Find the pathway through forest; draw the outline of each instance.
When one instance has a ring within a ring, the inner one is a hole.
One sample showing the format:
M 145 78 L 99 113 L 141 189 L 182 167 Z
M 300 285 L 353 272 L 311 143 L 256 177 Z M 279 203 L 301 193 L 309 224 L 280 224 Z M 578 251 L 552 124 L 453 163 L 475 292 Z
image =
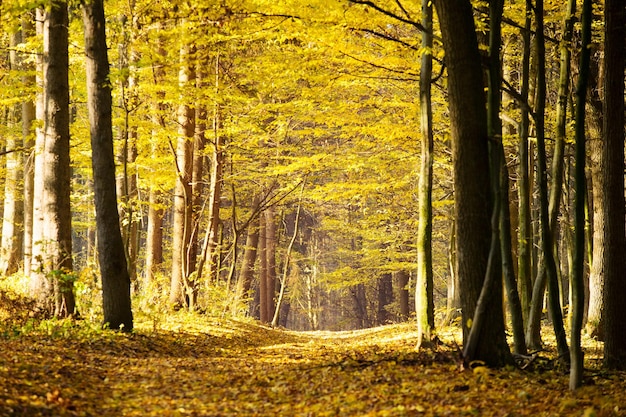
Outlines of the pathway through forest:
M 542 368 L 529 371 L 511 369 L 494 371 L 479 367 L 473 370 L 461 370 L 453 335 L 441 335 L 443 342 L 437 349 L 415 352 L 414 326 L 408 324 L 394 325 L 363 331 L 298 333 L 271 329 L 252 323 L 176 314 L 153 330 L 151 322 L 139 323 L 136 333 L 128 335 L 100 331 L 85 324 L 73 325 L 67 322 L 45 322 L 20 328 L 0 326 L 0 416 L 376 416 L 469 415 L 492 416 L 611 416 L 626 415 L 626 385 L 623 374 L 609 374 L 588 370 L 585 386 L 575 394 L 569 393 L 567 375 L 561 371 Z M 598 346 L 587 348 L 587 358 L 591 367 Z

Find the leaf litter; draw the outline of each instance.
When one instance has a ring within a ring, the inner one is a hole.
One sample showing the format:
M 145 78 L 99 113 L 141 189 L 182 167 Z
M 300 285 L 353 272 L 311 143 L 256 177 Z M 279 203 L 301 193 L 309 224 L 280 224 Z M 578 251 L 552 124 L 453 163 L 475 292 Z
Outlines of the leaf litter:
M 156 332 L 150 323 L 138 323 L 132 335 L 96 329 L 84 322 L 45 321 L 27 331 L 5 323 L 0 328 L 0 416 L 368 416 L 626 416 L 626 373 L 605 373 L 598 367 L 599 343 L 586 347 L 587 359 L 585 386 L 573 394 L 568 391 L 568 373 L 550 366 L 537 366 L 525 371 L 516 368 L 493 370 L 481 367 L 463 370 L 455 340 L 459 335 L 453 328 L 438 332 L 441 342 L 431 349 L 415 351 L 416 337 L 413 324 L 396 324 L 368 330 L 343 332 L 293 332 L 265 327 L 250 321 L 220 320 L 204 316 L 172 313 Z M 552 352 L 544 352 L 549 361 Z

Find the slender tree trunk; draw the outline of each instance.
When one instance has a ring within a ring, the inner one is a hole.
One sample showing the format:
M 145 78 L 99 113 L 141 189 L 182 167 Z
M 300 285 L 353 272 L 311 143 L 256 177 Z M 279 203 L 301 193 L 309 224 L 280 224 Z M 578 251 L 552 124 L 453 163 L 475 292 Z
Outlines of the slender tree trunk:
M 604 365 L 610 369 L 626 370 L 626 304 L 623 299 L 626 295 L 626 258 L 624 254 L 626 250 L 626 205 L 624 193 L 624 77 L 625 63 L 624 53 L 626 33 L 626 20 L 624 2 L 619 0 L 606 0 L 604 14 L 605 20 L 604 101 L 604 128 L 605 146 L 603 154 L 605 161 L 604 180 L 605 212 L 605 285 L 604 289 L 605 321 Z
M 24 216 L 23 183 L 24 173 L 20 149 L 24 143 L 21 133 L 17 134 L 17 128 L 20 124 L 21 108 L 16 106 L 9 110 L 9 125 L 10 131 L 6 137 L 6 147 L 7 153 L 5 157 L 6 165 L 5 178 L 4 205 L 1 238 L 0 263 L 0 274 L 5 276 L 14 274 L 18 271 L 23 255 L 23 220 Z M 22 35 L 20 30 L 11 35 L 10 43 L 12 48 L 9 54 L 11 69 L 20 69 L 20 58 L 14 47 L 22 42 Z
M 147 224 L 146 239 L 146 257 L 144 269 L 144 280 L 149 283 L 155 278 L 155 274 L 159 272 L 164 260 L 163 255 L 163 221 L 166 204 L 163 191 L 156 185 L 151 182 L 149 190 L 149 200 Z M 157 101 L 154 105 L 156 111 L 152 116 L 152 120 L 154 127 L 151 133 L 152 141 L 152 152 L 156 153 L 158 149 L 158 144 L 160 140 L 159 133 L 164 127 L 163 114 L 167 108 L 163 102 L 165 94 L 162 90 L 156 92 Z M 164 80 L 166 75 L 163 66 L 158 64 L 154 64 L 153 69 L 155 84 L 160 84 Z M 163 44 L 162 39 L 158 39 L 158 46 L 157 50 L 159 57 L 164 57 L 166 54 Z M 158 31 L 162 29 L 162 24 L 158 22 L 155 30 Z
M 304 192 L 305 181 L 303 181 L 294 222 L 294 231 L 286 251 L 285 258 L 283 266 L 283 270 L 280 281 L 280 289 L 276 304 L 276 307 L 273 315 L 272 324 L 273 328 L 277 326 L 285 293 L 291 260 L 292 250 L 298 234 L 300 216 L 302 204 L 302 196 Z
M 224 136 L 221 131 L 220 108 L 216 102 L 214 106 L 213 127 L 213 135 L 211 151 L 211 166 L 209 192 L 209 214 L 208 249 L 209 271 L 208 275 L 210 281 L 214 281 L 218 278 L 219 250 L 220 206 L 223 178 L 224 152 L 223 154 Z M 215 60 L 215 91 L 217 95 L 219 91 L 219 54 Z
M 24 153 L 24 183 L 23 187 L 24 211 L 23 262 L 23 270 L 26 275 L 31 272 L 33 220 L 34 184 L 34 149 L 35 143 L 33 133 L 33 123 L 35 119 L 35 105 L 33 101 L 29 100 L 22 103 L 22 134 L 25 152 Z M 22 36 L 26 39 L 33 35 L 34 29 L 32 17 L 29 13 L 22 18 Z M 36 82 L 35 76 L 31 75 L 26 75 L 22 77 L 22 81 L 25 86 L 35 86 Z M 34 67 L 30 64 L 22 63 L 26 70 L 34 70 Z
M 591 50 L 587 45 L 591 45 L 592 5 L 592 0 L 584 0 L 582 16 L 582 47 L 580 60 L 579 77 L 576 92 L 576 112 L 575 116 L 576 130 L 575 203 L 575 218 L 574 222 L 575 238 L 574 246 L 575 250 L 574 261 L 571 282 L 572 303 L 571 308 L 571 335 L 570 339 L 571 347 L 570 353 L 571 363 L 569 387 L 572 391 L 582 386 L 583 366 L 583 354 L 581 344 L 581 332 L 583 324 L 584 306 L 584 282 L 585 238 L 585 206 L 586 184 L 585 166 L 586 160 L 585 137 L 585 110 L 588 78 L 589 78 Z M 573 14 L 575 6 L 575 0 L 569 0 L 573 4 L 570 10 Z
M 130 281 L 120 227 L 116 191 L 112 125 L 112 100 L 109 79 L 109 65 L 106 42 L 104 6 L 102 0 L 92 0 L 82 6 L 83 16 L 86 58 L 88 102 L 92 152 L 92 161 L 96 215 L 98 252 L 102 282 L 104 321 L 110 328 L 130 331 L 134 328 L 130 294 Z
M 529 152 L 529 110 L 527 106 L 529 93 L 531 42 L 530 36 L 531 28 L 531 14 L 527 7 L 525 23 L 525 28 L 522 32 L 523 44 L 523 51 L 520 95 L 522 100 L 519 142 L 519 146 L 518 191 L 519 204 L 518 209 L 519 224 L 518 239 L 518 286 L 524 322 L 529 323 L 529 308 L 532 297 L 532 247 L 533 241 L 531 219 L 532 215 L 531 208 L 532 181 L 530 181 L 529 163 L 530 159 Z
M 266 236 L 267 232 L 267 226 L 265 213 L 261 213 L 260 216 L 258 257 L 259 255 L 259 299 L 260 321 L 267 324 L 269 321 L 268 310 L 266 306 L 269 291 L 267 287 L 268 281 L 267 277 L 268 273 L 268 268 L 267 263 L 268 259 L 267 252 L 267 240 Z
M 131 126 L 130 118 L 137 105 L 136 78 L 133 64 L 139 59 L 138 54 L 129 50 L 131 39 L 127 27 L 127 22 L 123 22 L 122 31 L 123 42 L 119 45 L 119 67 L 124 75 L 120 82 L 120 105 L 123 110 L 123 125 L 120 131 L 120 140 L 122 144 L 119 148 L 117 158 L 122 170 L 117 180 L 117 194 L 120 200 L 118 206 L 121 220 L 122 236 L 124 244 L 129 275 L 132 282 L 136 282 L 137 276 L 138 234 L 138 217 L 136 213 L 139 206 L 138 202 L 137 175 L 135 165 L 137 154 L 137 126 Z
M 537 75 L 537 97 L 536 112 L 538 181 L 539 187 L 541 230 L 541 247 L 543 254 L 544 265 L 548 288 L 549 302 L 549 308 L 557 342 L 557 347 L 560 357 L 564 362 L 569 362 L 569 352 L 564 327 L 560 299 L 560 295 L 557 271 L 557 267 L 554 256 L 552 234 L 550 230 L 548 199 L 545 139 L 545 106 L 546 102 L 545 57 L 545 47 L 543 13 L 543 0 L 538 0 L 536 6 L 536 26 L 537 64 L 538 68 Z
M 43 153 L 45 141 L 43 123 L 45 118 L 44 95 L 44 54 L 38 54 L 36 58 L 36 83 L 37 87 L 36 104 L 36 118 L 40 123 L 35 124 L 35 146 L 33 152 L 33 212 L 30 263 L 30 269 L 25 272 L 30 274 L 30 290 L 33 296 L 42 300 L 52 293 L 48 281 L 45 276 L 42 263 L 43 249 L 42 245 L 44 224 L 43 215 L 43 200 L 44 184 L 43 180 L 44 160 Z M 43 9 L 38 8 L 36 12 L 36 34 L 42 38 L 44 27 L 43 22 L 45 17 Z
M 163 205 L 164 205 L 162 193 L 152 186 L 149 192 L 149 200 L 147 224 L 146 239 L 146 255 L 144 277 L 146 283 L 153 281 L 163 262 L 163 222 L 164 212 Z
M 431 51 L 433 42 L 432 29 L 433 13 L 431 0 L 422 0 L 422 24 L 427 30 L 422 33 L 422 47 L 424 51 L 421 58 L 420 83 L 420 119 L 421 141 L 421 163 L 418 190 L 418 210 L 419 220 L 417 234 L 417 278 L 415 299 L 418 330 L 418 337 L 417 348 L 421 347 L 423 343 L 430 343 L 431 333 L 434 328 L 433 272 L 432 267 L 432 202 L 433 158 L 432 108 L 431 95 L 432 61 Z
M 272 317 L 274 316 L 275 306 L 276 284 L 276 261 L 277 235 L 275 214 L 275 210 L 274 206 L 270 206 L 265 210 L 266 234 L 265 232 L 266 246 L 267 269 L 266 282 L 266 290 L 267 288 L 265 303 L 267 321 L 270 322 Z
M 488 105 L 488 122 L 492 159 L 491 163 L 493 172 L 492 176 L 495 198 L 499 199 L 499 211 L 497 224 L 492 225 L 499 229 L 500 252 L 502 264 L 502 274 L 504 278 L 514 337 L 514 349 L 517 354 L 526 354 L 523 319 L 514 270 L 511 242 L 511 230 L 508 191 L 509 191 L 508 174 L 502 137 L 502 123 L 500 119 L 502 71 L 501 64 L 501 23 L 504 4 L 503 0 L 495 0 L 490 2 L 490 28 L 489 45 L 490 55 Z
M 178 117 L 179 121 L 179 136 L 176 149 L 176 161 L 177 179 L 175 189 L 173 238 L 172 271 L 170 294 L 170 303 L 175 309 L 183 306 L 193 310 L 195 306 L 197 291 L 197 286 L 195 280 L 191 280 L 191 274 L 195 269 L 195 259 L 190 259 L 189 251 L 192 235 L 192 190 L 191 186 L 192 176 L 193 152 L 195 129 L 195 109 L 190 103 L 186 103 L 188 98 L 182 97 L 184 104 L 180 104 Z M 193 67 L 190 63 L 191 57 L 191 51 L 189 45 L 181 46 L 180 59 L 179 84 L 184 91 L 190 87 L 190 80 L 195 79 Z

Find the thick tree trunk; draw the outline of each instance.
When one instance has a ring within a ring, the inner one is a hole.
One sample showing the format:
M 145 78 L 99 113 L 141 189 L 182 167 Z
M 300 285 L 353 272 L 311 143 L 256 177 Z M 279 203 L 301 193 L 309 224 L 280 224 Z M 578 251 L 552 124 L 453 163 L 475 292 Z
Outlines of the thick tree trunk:
M 83 15 L 86 58 L 88 102 L 92 152 L 92 161 L 96 215 L 98 255 L 102 280 L 104 323 L 111 328 L 130 332 L 133 328 L 133 319 L 130 294 L 130 281 L 120 227 L 116 190 L 112 126 L 112 100 L 109 79 L 109 66 L 106 43 L 104 6 L 102 0 L 92 0 L 83 5 Z
M 483 87 L 483 76 L 471 5 L 467 0 L 436 0 L 435 4 L 439 18 L 446 56 L 453 155 L 455 194 L 455 209 L 457 245 L 457 269 L 459 277 L 463 322 L 464 343 L 467 341 L 486 273 L 492 235 L 491 218 L 493 197 L 490 191 L 487 120 L 486 106 Z M 494 288 L 485 301 L 485 318 L 474 354 L 465 360 L 482 360 L 492 366 L 502 366 L 513 361 L 505 338 L 501 286 L 501 279 L 494 279 Z M 499 275 L 500 268 L 495 268 L 492 272 Z
M 38 297 L 44 310 L 56 316 L 66 316 L 74 314 L 75 305 L 73 289 L 70 189 L 70 175 L 69 92 L 68 70 L 69 66 L 68 47 L 68 17 L 67 2 L 56 2 L 43 13 L 43 33 L 44 47 L 42 80 L 44 89 L 41 114 L 43 118 L 39 171 L 35 172 L 41 194 L 37 201 L 39 205 L 37 209 L 38 215 L 35 221 L 39 221 L 39 239 L 35 241 L 33 257 L 33 267 L 39 283 L 47 282 L 38 288 Z
M 603 139 L 603 104 L 598 92 L 602 90 L 602 84 L 600 74 L 601 67 L 600 59 L 594 59 L 590 83 L 595 87 L 589 88 L 589 102 L 587 107 L 589 144 L 590 154 L 592 199 L 593 213 L 592 258 L 589 279 L 589 296 L 587 322 L 586 331 L 594 338 L 604 341 L 604 302 L 603 297 L 604 293 L 605 231 L 604 208 L 605 204 L 604 195 L 604 167 L 605 163 L 603 155 L 604 144 Z
M 626 294 L 626 258 L 624 254 L 626 250 L 626 205 L 624 193 L 624 80 L 625 61 L 624 54 L 626 32 L 626 20 L 624 2 L 619 0 L 605 0 L 605 16 L 604 105 L 604 128 L 605 146 L 603 154 L 605 162 L 604 179 L 605 215 L 605 285 L 604 289 L 605 319 L 604 365 L 611 369 L 626 369 L 626 305 L 624 298 Z

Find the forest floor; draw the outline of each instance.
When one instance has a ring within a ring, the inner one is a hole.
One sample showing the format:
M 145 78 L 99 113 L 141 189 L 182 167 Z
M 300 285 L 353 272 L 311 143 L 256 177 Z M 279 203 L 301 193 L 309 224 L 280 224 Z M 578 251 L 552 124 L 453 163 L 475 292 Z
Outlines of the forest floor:
M 464 416 L 626 416 L 626 374 L 602 372 L 599 367 L 600 344 L 587 343 L 585 385 L 575 393 L 568 391 L 568 373 L 552 367 L 551 352 L 547 351 L 526 370 L 516 369 L 491 370 L 481 367 L 472 370 L 462 369 L 455 340 L 460 335 L 450 330 L 438 333 L 442 343 L 434 349 L 415 350 L 415 331 L 411 324 L 391 325 L 367 330 L 344 332 L 294 332 L 267 328 L 254 323 L 176 313 L 160 323 L 137 319 L 137 329 L 131 335 L 99 330 L 93 325 L 63 321 L 24 322 L 19 326 L 2 316 L 0 307 L 0 416 Z

